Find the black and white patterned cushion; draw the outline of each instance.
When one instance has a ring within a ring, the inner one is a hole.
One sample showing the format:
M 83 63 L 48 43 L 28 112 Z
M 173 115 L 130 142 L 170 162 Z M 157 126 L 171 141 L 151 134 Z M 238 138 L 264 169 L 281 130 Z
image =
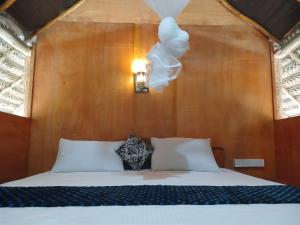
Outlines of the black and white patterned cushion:
M 144 164 L 149 157 L 153 152 L 154 148 L 150 145 L 147 145 L 142 139 L 132 135 L 128 137 L 128 138 L 116 151 L 116 152 L 122 159 L 124 161 L 129 164 L 132 168 L 134 170 L 141 170 Z

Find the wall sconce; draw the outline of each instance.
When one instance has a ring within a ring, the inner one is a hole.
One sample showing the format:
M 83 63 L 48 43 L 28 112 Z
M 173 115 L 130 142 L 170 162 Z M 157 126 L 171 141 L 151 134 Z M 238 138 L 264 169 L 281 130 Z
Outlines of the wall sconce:
M 148 93 L 149 91 L 149 89 L 147 85 L 147 81 L 148 79 L 146 71 L 147 60 L 139 59 L 135 59 L 132 65 L 132 69 L 134 77 L 134 84 L 135 92 L 138 93 Z

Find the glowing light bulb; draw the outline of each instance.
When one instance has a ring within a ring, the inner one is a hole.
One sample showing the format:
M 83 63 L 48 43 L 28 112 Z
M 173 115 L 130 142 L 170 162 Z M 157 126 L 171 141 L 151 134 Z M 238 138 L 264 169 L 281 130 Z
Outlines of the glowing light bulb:
M 137 73 L 137 78 L 136 78 L 138 83 L 145 83 L 146 81 L 146 77 L 145 73 Z
M 135 73 L 143 72 L 146 73 L 146 66 L 148 63 L 149 62 L 145 59 L 135 59 L 133 63 L 132 64 L 132 72 Z

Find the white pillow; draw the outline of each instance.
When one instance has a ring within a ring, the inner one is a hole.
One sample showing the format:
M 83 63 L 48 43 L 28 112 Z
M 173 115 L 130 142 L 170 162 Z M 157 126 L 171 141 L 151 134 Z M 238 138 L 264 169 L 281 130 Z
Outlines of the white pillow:
M 155 147 L 154 152 L 152 156 L 152 170 L 156 170 L 159 171 L 163 170 L 182 171 L 207 171 L 212 172 L 219 171 L 219 168 L 215 160 L 210 144 L 210 139 L 202 139 L 180 138 L 167 138 L 163 139 L 157 138 L 151 138 L 151 144 Z
M 124 171 L 122 159 L 114 152 L 123 142 L 114 142 L 92 141 L 75 141 L 63 139 L 60 139 L 58 153 L 56 161 L 52 169 L 53 172 L 90 172 L 113 171 Z

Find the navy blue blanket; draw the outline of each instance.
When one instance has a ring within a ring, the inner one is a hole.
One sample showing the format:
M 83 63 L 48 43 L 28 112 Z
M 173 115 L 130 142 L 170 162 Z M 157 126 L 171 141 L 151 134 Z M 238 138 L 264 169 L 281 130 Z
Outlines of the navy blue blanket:
M 294 203 L 300 203 L 300 189 L 290 186 L 197 186 L 167 186 L 157 185 L 153 186 L 145 185 L 143 186 L 119 186 L 97 187 L 67 187 L 63 186 L 49 187 L 0 187 L 0 207 L 45 207 L 88 206 L 126 206 L 149 205 L 207 205 L 230 204 L 271 204 Z

